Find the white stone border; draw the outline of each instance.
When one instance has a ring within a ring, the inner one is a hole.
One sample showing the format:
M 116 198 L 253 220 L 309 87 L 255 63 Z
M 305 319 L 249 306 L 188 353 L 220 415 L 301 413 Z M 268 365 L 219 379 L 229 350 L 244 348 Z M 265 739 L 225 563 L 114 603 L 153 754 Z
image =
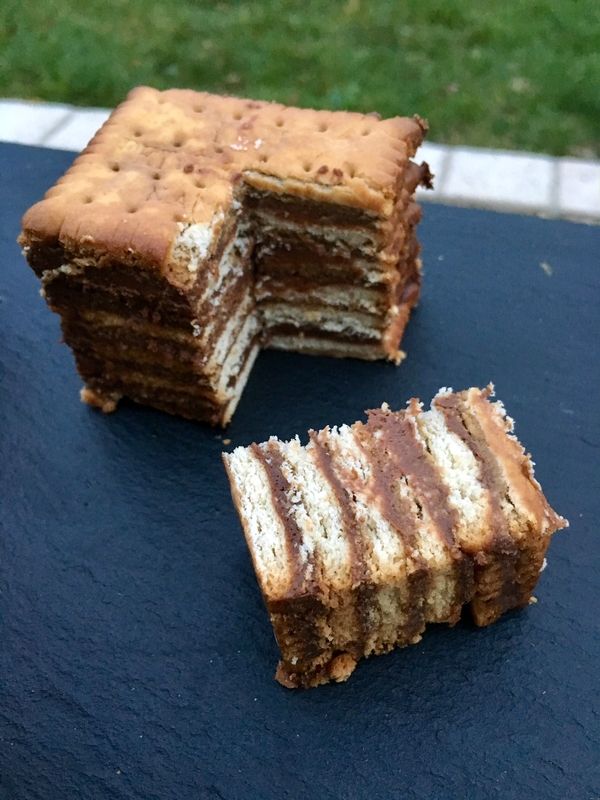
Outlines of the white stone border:
M 427 142 L 419 152 L 420 157 L 428 162 L 435 176 L 434 192 L 419 190 L 419 199 L 449 204 L 572 219 L 600 224 L 600 161 L 552 157 L 538 154 L 465 147 L 455 147 Z M 0 100 L 0 141 L 12 142 L 75 151 L 81 150 L 110 114 L 107 109 L 83 109 L 61 104 L 38 103 L 15 100 Z

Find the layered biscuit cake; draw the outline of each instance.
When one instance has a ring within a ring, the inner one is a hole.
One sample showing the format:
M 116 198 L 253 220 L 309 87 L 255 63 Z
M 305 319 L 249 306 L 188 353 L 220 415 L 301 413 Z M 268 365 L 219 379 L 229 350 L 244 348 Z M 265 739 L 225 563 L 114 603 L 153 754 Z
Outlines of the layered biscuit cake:
M 223 455 L 233 496 L 282 655 L 275 677 L 287 687 L 312 686 L 349 677 L 358 659 L 419 641 L 427 623 L 455 623 L 467 605 L 477 625 L 489 625 L 507 610 L 527 605 L 541 570 L 551 534 L 569 524 L 551 509 L 534 477 L 532 461 L 512 432 L 514 426 L 500 402 L 490 402 L 493 387 L 456 392 L 441 390 L 426 411 L 414 398 L 403 411 L 393 411 L 386 405 L 367 413 L 367 421 L 309 432 L 309 442 L 268 440 Z
M 44 297 L 61 318 L 64 339 L 72 349 L 84 383 L 83 399 L 110 412 L 123 397 L 190 418 L 224 425 L 231 418 L 260 346 L 320 354 L 400 361 L 400 337 L 420 291 L 420 260 L 415 228 L 421 214 L 413 196 L 418 183 L 430 183 L 428 168 L 411 162 L 427 128 L 419 117 L 386 119 L 354 113 L 306 110 L 185 90 L 158 91 L 144 87 L 132 91 L 56 185 L 25 214 L 20 241 L 30 265 L 41 278 Z

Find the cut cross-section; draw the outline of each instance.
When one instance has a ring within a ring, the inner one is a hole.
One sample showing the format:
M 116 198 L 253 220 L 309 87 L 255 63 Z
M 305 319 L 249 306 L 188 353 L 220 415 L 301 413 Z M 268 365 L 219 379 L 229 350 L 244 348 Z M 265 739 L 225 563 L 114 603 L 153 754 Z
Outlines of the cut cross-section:
M 276 676 L 286 687 L 309 686 L 347 678 L 360 658 L 418 641 L 428 623 L 455 623 L 468 605 L 478 626 L 491 623 L 504 612 L 527 604 L 539 576 L 551 534 L 568 523 L 551 509 L 533 475 L 532 462 L 512 433 L 512 424 L 500 403 L 489 402 L 493 387 L 455 392 L 442 389 L 426 412 L 415 399 L 402 411 L 392 412 L 387 405 L 368 413 L 368 421 L 310 432 L 308 444 L 271 440 L 223 455 L 233 495 L 282 656 Z

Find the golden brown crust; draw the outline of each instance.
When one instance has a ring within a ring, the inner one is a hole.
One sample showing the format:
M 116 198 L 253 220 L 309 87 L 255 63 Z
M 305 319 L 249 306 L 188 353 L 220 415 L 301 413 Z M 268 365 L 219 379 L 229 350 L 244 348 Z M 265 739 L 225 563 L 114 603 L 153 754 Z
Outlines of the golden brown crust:
M 391 214 L 400 181 L 410 158 L 423 139 L 426 126 L 422 119 L 397 118 L 382 120 L 359 113 L 319 111 L 177 89 L 161 92 L 148 87 L 137 87 L 115 111 L 63 177 L 24 216 L 21 244 L 60 242 L 69 249 L 111 254 L 124 263 L 141 262 L 164 270 L 180 227 L 188 223 L 221 224 L 220 215 L 231 207 L 234 183 L 241 173 L 258 189 L 266 182 L 270 191 L 282 191 L 299 196 L 363 208 L 385 216 Z
M 503 414 L 497 404 L 490 403 L 489 399 L 493 394 L 493 386 L 489 385 L 485 390 L 471 389 L 466 393 L 467 401 L 472 405 L 483 433 L 495 455 L 510 487 L 513 500 L 518 502 L 519 510 L 530 519 L 532 527 L 540 534 L 564 528 L 568 525 L 567 521 L 553 511 L 546 499 L 538 482 L 534 477 L 531 459 L 516 438 L 510 434 L 513 425 Z

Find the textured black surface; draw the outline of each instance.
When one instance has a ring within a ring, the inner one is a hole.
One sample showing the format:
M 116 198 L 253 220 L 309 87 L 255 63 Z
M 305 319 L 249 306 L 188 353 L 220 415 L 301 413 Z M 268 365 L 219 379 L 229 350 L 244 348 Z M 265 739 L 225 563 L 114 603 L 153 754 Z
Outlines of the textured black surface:
M 272 680 L 277 654 L 220 464 L 221 438 L 208 428 L 130 405 L 107 418 L 78 403 L 79 384 L 68 349 L 59 344 L 59 325 L 38 295 L 38 282 L 25 266 L 15 242 L 20 215 L 51 184 L 71 160 L 68 154 L 5 145 L 0 148 L 1 181 L 0 366 L 0 462 L 3 472 L 0 553 L 1 594 L 0 800 L 88 798 L 236 798 L 595 798 L 599 797 L 599 553 L 597 523 L 600 516 L 599 267 L 600 228 L 428 205 L 422 229 L 427 270 L 424 298 L 404 340 L 409 357 L 401 367 L 270 353 L 261 355 L 229 432 L 233 445 L 354 419 L 384 399 L 399 406 L 414 393 L 428 400 L 441 384 L 460 388 L 493 380 L 538 464 L 537 473 L 553 505 L 571 520 L 571 529 L 555 538 L 537 593 L 540 603 L 480 631 L 467 624 L 431 630 L 419 645 L 362 663 L 348 683 L 302 692 L 286 691 Z

